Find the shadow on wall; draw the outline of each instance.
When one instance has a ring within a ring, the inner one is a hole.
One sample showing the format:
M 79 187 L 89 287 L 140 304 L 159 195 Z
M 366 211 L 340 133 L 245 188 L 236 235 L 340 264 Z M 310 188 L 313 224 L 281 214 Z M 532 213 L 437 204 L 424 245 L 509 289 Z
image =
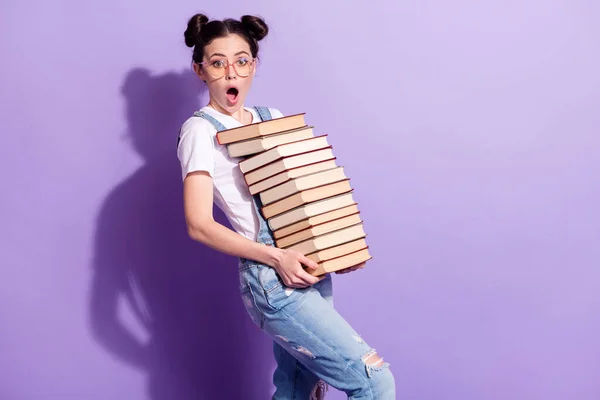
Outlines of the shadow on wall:
M 103 348 L 119 360 L 147 372 L 149 399 L 161 400 L 269 398 L 264 382 L 270 366 L 271 345 L 251 322 L 242 305 L 238 287 L 237 259 L 220 253 L 190 239 L 187 234 L 183 213 L 181 172 L 176 154 L 176 144 L 179 127 L 198 107 L 201 83 L 192 72 L 154 75 L 144 69 L 134 69 L 127 74 L 121 90 L 127 105 L 128 135 L 135 149 L 144 160 L 144 165 L 118 185 L 107 195 L 97 218 L 90 306 L 90 316 L 94 336 Z M 137 338 L 118 313 L 122 301 L 129 307 L 148 333 L 148 343 Z M 228 226 L 225 216 L 215 207 L 215 218 Z

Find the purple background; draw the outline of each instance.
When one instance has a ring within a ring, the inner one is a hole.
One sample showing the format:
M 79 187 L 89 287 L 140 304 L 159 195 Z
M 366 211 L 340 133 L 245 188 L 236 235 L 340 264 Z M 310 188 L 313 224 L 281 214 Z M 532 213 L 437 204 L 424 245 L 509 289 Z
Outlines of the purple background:
M 175 147 L 178 126 L 207 99 L 189 68 L 190 53 L 182 38 L 187 19 L 198 10 L 218 18 L 252 13 L 264 16 L 273 29 L 262 45 L 261 64 L 249 103 L 276 107 L 286 114 L 304 111 L 320 133 L 329 133 L 338 158 L 352 179 L 374 257 L 365 271 L 334 277 L 337 308 L 394 368 L 400 399 L 485 400 L 591 400 L 600 398 L 599 200 L 600 59 L 598 49 L 600 6 L 594 1 L 359 1 L 251 2 L 213 2 L 103 1 L 38 1 L 2 2 L 0 30 L 2 69 L 1 168 L 0 399 L 68 399 L 107 400 L 268 399 L 273 360 L 269 341 L 252 325 L 239 300 L 235 260 L 188 240 L 183 222 L 180 179 Z M 330 399 L 344 398 L 338 391 Z

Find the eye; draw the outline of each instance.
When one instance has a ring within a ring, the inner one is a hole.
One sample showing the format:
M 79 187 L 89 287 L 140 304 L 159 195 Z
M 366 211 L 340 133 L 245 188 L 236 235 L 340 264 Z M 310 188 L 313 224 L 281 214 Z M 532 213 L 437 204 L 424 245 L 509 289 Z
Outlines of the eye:
M 221 68 L 225 67 L 226 63 L 222 60 L 217 60 L 213 62 L 212 61 L 211 66 L 212 66 L 216 68 Z
M 241 58 L 237 60 L 237 65 L 242 66 L 244 66 L 250 62 L 251 61 L 247 58 Z

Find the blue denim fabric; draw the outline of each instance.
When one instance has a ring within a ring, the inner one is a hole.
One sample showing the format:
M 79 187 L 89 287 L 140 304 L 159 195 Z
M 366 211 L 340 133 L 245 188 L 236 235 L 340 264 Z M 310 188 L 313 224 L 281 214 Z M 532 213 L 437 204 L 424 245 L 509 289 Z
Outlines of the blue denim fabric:
M 275 392 L 271 400 L 307 399 L 321 399 L 328 384 L 346 393 L 349 399 L 359 400 L 395 400 L 395 382 L 388 363 L 384 362 L 377 366 L 367 365 L 366 359 L 376 352 L 366 342 L 333 307 L 331 274 L 311 287 L 299 289 L 288 288 L 273 268 L 252 260 L 240 258 L 239 267 L 240 291 L 246 310 L 256 325 L 273 340 L 273 351 L 277 366 L 273 376 Z M 257 241 L 270 246 L 274 245 L 273 234 L 262 215 L 260 197 L 254 194 L 254 203 L 260 223 Z M 226 128 L 218 121 L 205 113 L 197 112 L 196 116 L 206 118 L 219 131 Z M 266 107 L 255 107 L 262 120 L 272 119 Z

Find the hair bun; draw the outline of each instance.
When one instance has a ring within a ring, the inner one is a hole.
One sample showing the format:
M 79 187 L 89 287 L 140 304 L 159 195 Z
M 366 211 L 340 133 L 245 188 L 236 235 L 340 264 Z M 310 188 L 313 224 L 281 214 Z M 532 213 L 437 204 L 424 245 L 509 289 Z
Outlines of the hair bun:
M 203 27 L 209 20 L 207 16 L 203 14 L 197 14 L 189 19 L 187 28 L 184 33 L 185 43 L 188 47 L 193 47 L 199 43 L 199 37 Z
M 268 33 L 268 26 L 262 18 L 255 16 L 249 15 L 245 15 L 241 17 L 241 22 L 253 38 L 258 41 L 262 40 Z

